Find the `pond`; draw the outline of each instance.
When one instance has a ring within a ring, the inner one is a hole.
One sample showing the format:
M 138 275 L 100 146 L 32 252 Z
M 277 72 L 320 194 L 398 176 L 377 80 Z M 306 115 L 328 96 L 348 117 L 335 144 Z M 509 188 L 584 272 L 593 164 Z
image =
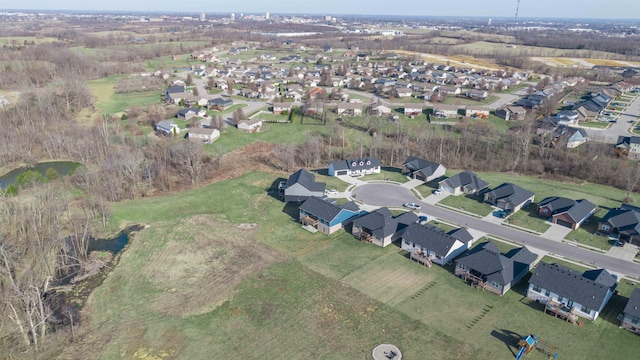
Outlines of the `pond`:
M 140 231 L 143 227 L 138 225 L 134 225 L 129 227 L 121 232 L 116 236 L 112 238 L 106 239 L 98 239 L 90 238 L 88 246 L 88 252 L 99 251 L 105 251 L 113 253 L 114 255 L 119 253 L 128 243 L 130 238 L 130 234 L 134 232 Z
M 32 167 L 22 167 L 11 171 L 0 177 L 0 189 L 4 189 L 8 186 L 13 184 L 20 175 L 29 170 L 36 171 L 46 178 L 46 171 L 51 168 L 55 170 L 60 177 L 71 175 L 80 164 L 75 162 L 65 161 L 54 161 L 52 162 L 45 162 L 39 163 Z

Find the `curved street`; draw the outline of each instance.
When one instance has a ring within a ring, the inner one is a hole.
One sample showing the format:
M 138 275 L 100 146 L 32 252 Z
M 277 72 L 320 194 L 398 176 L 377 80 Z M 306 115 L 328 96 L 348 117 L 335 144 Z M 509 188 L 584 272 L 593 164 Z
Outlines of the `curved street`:
M 508 240 L 514 243 L 521 244 L 570 259 L 576 260 L 620 274 L 640 278 L 640 264 L 623 260 L 601 253 L 584 249 L 570 244 L 536 235 L 467 215 L 450 210 L 418 200 L 412 192 L 407 188 L 392 184 L 365 184 L 356 187 L 352 192 L 352 197 L 365 204 L 375 206 L 387 206 L 396 207 L 410 201 L 421 205 L 421 212 L 426 214 L 430 218 L 436 218 L 491 235 Z

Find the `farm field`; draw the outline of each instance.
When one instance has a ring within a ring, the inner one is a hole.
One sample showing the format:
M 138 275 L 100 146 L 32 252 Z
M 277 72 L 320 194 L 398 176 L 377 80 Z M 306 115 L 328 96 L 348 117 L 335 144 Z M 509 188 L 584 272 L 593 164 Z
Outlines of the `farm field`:
M 115 75 L 107 78 L 97 80 L 89 81 L 87 85 L 95 99 L 95 108 L 98 113 L 105 113 L 114 114 L 122 112 L 132 106 L 144 106 L 146 105 L 160 103 L 161 90 L 127 93 L 115 93 L 115 85 L 117 81 L 123 77 L 123 75 Z
M 628 358 L 640 351 L 637 336 L 617 329 L 617 316 L 634 286 L 625 279 L 600 320 L 578 327 L 544 314 L 541 305 L 522 298 L 527 285 L 523 282 L 501 298 L 471 287 L 452 274 L 452 267 L 424 267 L 413 262 L 395 245 L 382 248 L 359 242 L 344 230 L 330 236 L 305 231 L 292 219 L 297 207 L 284 204 L 266 193 L 278 176 L 270 173 L 252 172 L 240 177 L 177 194 L 116 204 L 113 214 L 119 225 L 141 223 L 151 225 L 133 239 L 117 267 L 91 297 L 87 309 L 93 336 L 78 349 L 90 357 L 171 358 L 206 359 L 213 353 L 223 353 L 230 359 L 260 358 L 265 353 L 277 353 L 293 359 L 324 358 L 368 358 L 371 348 L 382 341 L 399 345 L 407 358 L 434 359 L 508 359 L 516 353 L 516 336 L 533 333 L 558 348 L 559 355 L 571 358 Z M 543 360 L 542 354 L 532 353 L 527 358 Z M 254 228 L 237 227 L 248 223 L 256 223 Z

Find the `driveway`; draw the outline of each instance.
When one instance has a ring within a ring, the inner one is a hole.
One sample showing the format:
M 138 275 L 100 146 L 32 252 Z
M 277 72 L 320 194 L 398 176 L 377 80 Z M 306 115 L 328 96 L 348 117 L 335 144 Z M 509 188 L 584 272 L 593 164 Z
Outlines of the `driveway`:
M 620 259 L 609 255 L 587 250 L 557 240 L 551 240 L 542 236 L 535 235 L 466 215 L 417 200 L 410 190 L 393 184 L 365 184 L 353 190 L 357 200 L 369 205 L 382 206 L 400 206 L 404 203 L 410 201 L 418 203 L 422 206 L 421 212 L 444 221 L 466 227 L 520 244 L 526 245 L 549 253 L 576 260 L 612 271 L 619 274 L 640 278 L 640 264 Z

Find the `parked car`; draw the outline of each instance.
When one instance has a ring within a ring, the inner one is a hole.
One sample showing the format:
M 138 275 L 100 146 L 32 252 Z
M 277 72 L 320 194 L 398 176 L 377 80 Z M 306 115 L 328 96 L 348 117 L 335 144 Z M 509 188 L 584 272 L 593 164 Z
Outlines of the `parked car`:
M 404 207 L 414 210 L 420 210 L 421 208 L 422 207 L 418 204 L 411 202 L 407 202 L 409 203 L 404 203 L 403 206 Z
M 419 215 L 421 216 L 418 216 L 419 221 L 417 222 L 421 223 L 424 223 L 428 221 L 428 220 L 427 216 L 423 215 Z
M 492 213 L 493 215 L 494 216 L 500 218 L 505 218 L 507 216 L 507 212 L 504 210 L 497 210 Z
M 617 123 L 617 120 L 613 119 L 609 120 L 610 123 Z
M 435 195 L 439 195 L 443 193 L 443 189 L 439 189 L 441 188 L 434 190 L 433 193 Z
M 607 113 L 602 114 L 605 116 L 612 116 L 612 114 L 607 112 Z
M 334 189 L 329 189 L 325 190 L 325 192 L 327 195 L 336 195 L 338 194 L 338 190 Z

